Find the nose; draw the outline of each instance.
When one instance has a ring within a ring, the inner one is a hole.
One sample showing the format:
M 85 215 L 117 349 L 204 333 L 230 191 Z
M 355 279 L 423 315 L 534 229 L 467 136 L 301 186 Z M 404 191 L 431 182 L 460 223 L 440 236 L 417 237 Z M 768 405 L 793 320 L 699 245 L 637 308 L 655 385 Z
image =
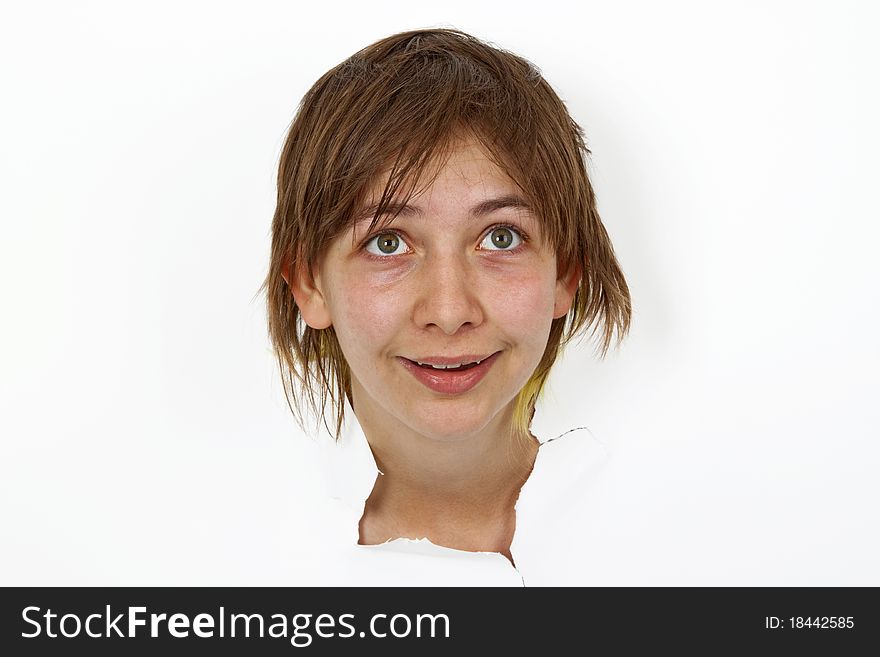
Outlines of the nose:
M 434 253 L 422 262 L 420 276 L 416 278 L 420 288 L 417 292 L 413 319 L 420 328 L 430 328 L 433 324 L 449 335 L 454 335 L 463 326 L 476 326 L 483 322 L 483 310 L 480 302 L 477 276 L 466 256 L 450 253 Z

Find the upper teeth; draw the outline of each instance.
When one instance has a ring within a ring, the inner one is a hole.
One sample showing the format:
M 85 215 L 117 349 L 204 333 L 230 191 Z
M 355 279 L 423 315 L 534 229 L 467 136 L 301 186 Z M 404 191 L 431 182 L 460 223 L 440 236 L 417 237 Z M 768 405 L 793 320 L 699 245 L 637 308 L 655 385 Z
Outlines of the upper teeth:
M 456 368 L 461 366 L 465 364 L 471 364 L 469 363 L 462 363 L 447 365 L 436 365 L 428 363 L 424 363 L 416 361 L 419 365 L 428 366 L 437 369 L 445 369 Z M 477 364 L 481 363 L 483 359 L 474 362 Z

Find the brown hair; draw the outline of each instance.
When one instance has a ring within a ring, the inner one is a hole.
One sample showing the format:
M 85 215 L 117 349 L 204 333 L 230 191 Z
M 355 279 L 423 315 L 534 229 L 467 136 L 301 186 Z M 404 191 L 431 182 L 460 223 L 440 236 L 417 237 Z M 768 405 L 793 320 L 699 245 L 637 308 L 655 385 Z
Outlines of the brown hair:
M 584 133 L 536 67 L 528 61 L 456 29 L 422 29 L 394 34 L 362 49 L 323 75 L 303 97 L 289 130 L 279 162 L 277 204 L 272 224 L 271 262 L 265 282 L 269 335 L 278 361 L 288 405 L 303 429 L 305 403 L 326 423 L 325 411 L 328 401 L 334 406 L 337 439 L 343 423 L 345 396 L 351 401 L 350 372 L 332 326 L 318 331 L 304 324 L 281 269 L 311 273 L 329 243 L 349 228 L 377 174 L 394 164 L 369 230 L 385 216 L 385 207 L 406 182 L 406 204 L 431 163 L 443 162 L 455 138 L 465 133 L 477 138 L 493 161 L 520 186 L 533 212 L 541 219 L 543 236 L 555 249 L 560 277 L 573 266 L 580 266 L 582 275 L 569 314 L 553 321 L 543 358 L 515 402 L 513 432 L 527 438 L 535 404 L 561 348 L 582 330 L 596 322 L 591 335 L 602 326 L 601 357 L 606 355 L 616 329 L 619 343 L 629 330 L 632 311 L 629 291 L 606 231 L 597 212 L 595 196 L 586 169 L 586 159 L 591 153 L 584 143 Z

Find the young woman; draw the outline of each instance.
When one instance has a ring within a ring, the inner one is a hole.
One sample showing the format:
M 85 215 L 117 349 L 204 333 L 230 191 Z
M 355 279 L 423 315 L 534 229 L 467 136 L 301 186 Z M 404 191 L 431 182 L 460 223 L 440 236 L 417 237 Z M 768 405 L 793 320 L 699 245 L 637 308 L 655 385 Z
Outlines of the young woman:
M 518 565 L 517 501 L 546 446 L 529 431 L 536 402 L 561 348 L 587 326 L 602 330 L 601 353 L 605 356 L 616 330 L 619 341 L 629 329 L 631 306 L 628 288 L 596 209 L 594 194 L 586 171 L 584 134 L 535 67 L 525 60 L 457 30 L 439 29 L 399 33 L 366 47 L 322 76 L 304 97 L 287 136 L 279 167 L 277 207 L 273 222 L 271 263 L 266 283 L 269 328 L 291 409 L 303 426 L 307 408 L 322 418 L 332 413 L 337 440 L 357 452 L 360 436 L 375 467 L 343 473 L 343 487 L 359 479 L 366 483 L 352 493 L 357 517 L 357 541 L 362 547 L 421 539 L 450 550 L 501 555 L 509 567 Z

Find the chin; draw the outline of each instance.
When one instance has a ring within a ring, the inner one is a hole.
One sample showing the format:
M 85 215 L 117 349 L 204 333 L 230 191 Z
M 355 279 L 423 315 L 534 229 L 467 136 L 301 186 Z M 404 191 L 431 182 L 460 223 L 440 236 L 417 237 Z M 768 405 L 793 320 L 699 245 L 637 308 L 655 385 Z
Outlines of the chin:
M 483 430 L 494 420 L 497 414 L 475 406 L 469 409 L 464 409 L 459 405 L 451 404 L 446 408 L 433 408 L 422 413 L 415 417 L 405 418 L 406 423 L 415 431 L 432 440 L 452 443 L 466 440 Z

